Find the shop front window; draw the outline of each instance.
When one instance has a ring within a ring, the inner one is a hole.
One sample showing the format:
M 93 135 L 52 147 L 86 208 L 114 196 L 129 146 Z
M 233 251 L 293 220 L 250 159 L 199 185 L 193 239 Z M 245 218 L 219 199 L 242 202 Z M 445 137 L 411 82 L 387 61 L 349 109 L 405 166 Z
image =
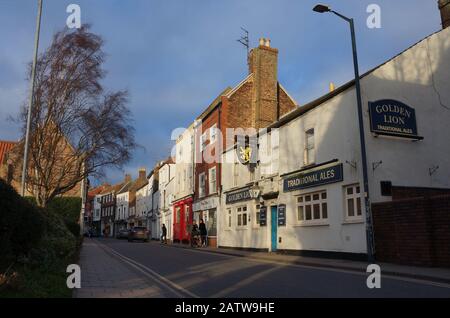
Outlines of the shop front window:
M 213 210 L 209 210 L 208 214 L 207 227 L 208 232 L 208 236 L 216 236 L 217 234 L 217 228 L 216 209 L 211 209 Z

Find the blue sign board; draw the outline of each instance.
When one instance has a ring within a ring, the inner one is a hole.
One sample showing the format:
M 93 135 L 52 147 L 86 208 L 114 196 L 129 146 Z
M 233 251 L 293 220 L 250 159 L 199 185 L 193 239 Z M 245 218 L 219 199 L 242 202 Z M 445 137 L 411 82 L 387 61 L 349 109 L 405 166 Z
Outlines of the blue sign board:
M 422 139 L 418 135 L 416 121 L 415 110 L 401 102 L 395 100 L 385 99 L 373 102 L 369 102 L 369 111 L 371 131 L 376 134 L 394 136 L 417 139 Z
M 229 204 L 243 201 L 252 199 L 252 196 L 249 188 L 236 192 L 226 194 L 226 204 Z
M 259 225 L 262 226 L 266 226 L 267 224 L 267 208 L 266 206 L 262 206 L 261 205 L 260 210 Z
M 313 171 L 307 171 L 301 172 L 293 176 L 284 179 L 283 184 L 283 188 L 284 192 L 298 190 L 306 188 L 315 187 L 321 185 L 339 182 L 343 181 L 343 168 L 342 164 L 338 164 L 333 166 L 320 169 Z
M 284 204 L 280 204 L 278 207 L 278 226 L 285 226 L 286 224 L 286 205 Z

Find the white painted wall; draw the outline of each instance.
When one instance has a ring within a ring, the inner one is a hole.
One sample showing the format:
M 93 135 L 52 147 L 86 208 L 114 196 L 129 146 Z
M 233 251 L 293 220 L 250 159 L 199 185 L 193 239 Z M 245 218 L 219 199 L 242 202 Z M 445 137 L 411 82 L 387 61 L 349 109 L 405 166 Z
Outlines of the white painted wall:
M 188 129 L 185 130 L 183 134 L 180 135 L 176 142 L 175 152 L 175 162 L 176 162 L 174 174 L 175 178 L 174 183 L 174 200 L 180 199 L 193 194 L 194 183 L 193 176 L 194 144 L 193 146 L 194 138 L 193 140 L 194 132 L 192 124 Z
M 344 188 L 348 185 L 362 183 L 360 143 L 355 91 L 352 87 L 279 128 L 279 146 L 269 146 L 275 158 L 258 166 L 256 175 L 261 187 L 280 192 L 277 200 L 265 203 L 268 209 L 266 230 L 242 229 L 227 229 L 225 195 L 222 196 L 219 244 L 223 246 L 256 247 L 270 247 L 270 205 L 286 204 L 287 226 L 278 228 L 278 236 L 282 239 L 277 249 L 312 250 L 366 253 L 366 243 L 364 209 L 361 219 L 350 222 L 345 217 Z M 380 67 L 362 79 L 362 88 L 365 134 L 369 175 L 369 185 L 372 202 L 389 201 L 391 197 L 381 197 L 380 181 L 387 180 L 398 186 L 409 186 L 450 188 L 450 27 L 431 36 Z M 418 132 L 425 140 L 414 142 L 383 137 L 375 138 L 370 131 L 368 102 L 381 99 L 394 99 L 415 108 Z M 305 132 L 312 128 L 315 133 L 315 163 L 319 164 L 334 159 L 343 164 L 345 181 L 292 192 L 283 192 L 282 178 L 278 176 L 304 168 Z M 302 224 L 296 223 L 297 196 L 322 190 L 327 191 L 328 219 L 320 225 Z M 237 184 L 233 183 L 233 164 L 222 164 L 223 191 L 245 186 L 250 180 L 247 168 L 239 163 Z M 428 169 L 433 166 L 440 166 L 431 178 Z M 372 163 L 382 161 L 381 165 L 373 172 Z M 231 150 L 226 153 L 233 156 L 235 151 Z M 232 212 L 234 222 L 236 213 Z

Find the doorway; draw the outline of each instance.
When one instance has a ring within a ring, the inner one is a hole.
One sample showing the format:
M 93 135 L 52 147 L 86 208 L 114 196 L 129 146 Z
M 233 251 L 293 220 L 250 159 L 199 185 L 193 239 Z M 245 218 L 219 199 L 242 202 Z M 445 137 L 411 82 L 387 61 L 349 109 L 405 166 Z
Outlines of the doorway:
M 278 223 L 277 206 L 271 206 L 271 251 L 274 252 L 277 250 L 277 231 Z

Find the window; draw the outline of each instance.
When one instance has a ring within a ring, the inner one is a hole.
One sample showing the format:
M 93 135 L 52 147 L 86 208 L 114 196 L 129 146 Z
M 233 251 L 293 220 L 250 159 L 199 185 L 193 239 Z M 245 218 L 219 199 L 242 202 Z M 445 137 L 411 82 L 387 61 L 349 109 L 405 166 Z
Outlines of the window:
M 297 219 L 298 223 L 305 223 L 324 220 L 328 219 L 327 199 L 327 195 L 326 190 L 322 192 L 313 193 L 302 195 L 297 197 Z
M 216 183 L 216 167 L 212 167 L 214 168 L 209 169 L 209 193 L 215 193 L 217 192 Z
M 207 138 L 207 134 L 206 132 L 204 133 L 200 136 L 200 151 L 204 151 L 206 147 Z
M 175 223 L 177 224 L 181 223 L 181 208 L 179 207 L 177 207 L 176 210 Z
M 256 205 L 255 214 L 255 225 L 260 225 L 260 205 Z
M 190 206 L 186 205 L 185 208 L 185 224 L 188 224 L 189 223 L 190 213 Z
M 315 161 L 315 154 L 314 133 L 314 129 L 310 129 L 306 131 L 305 136 L 305 150 L 304 161 L 305 165 L 309 165 L 314 163 Z
M 235 162 L 233 166 L 233 185 L 235 188 L 238 184 L 238 177 L 239 173 L 238 169 L 239 167 L 239 163 L 237 162 Z
M 199 176 L 199 197 L 204 197 L 206 194 L 206 177 L 205 173 L 201 173 Z
M 237 208 L 237 226 L 240 227 L 246 227 L 247 225 L 247 206 L 242 206 Z
M 227 209 L 227 223 L 229 230 L 232 226 L 232 214 L 231 209 Z
M 216 124 L 214 125 L 210 128 L 210 142 L 211 144 L 215 142 L 217 138 L 217 126 Z
M 362 195 L 361 194 L 361 190 L 359 185 L 352 185 L 344 188 L 345 199 L 345 203 L 346 219 L 350 220 L 357 219 L 361 219 L 362 217 L 361 199 Z

